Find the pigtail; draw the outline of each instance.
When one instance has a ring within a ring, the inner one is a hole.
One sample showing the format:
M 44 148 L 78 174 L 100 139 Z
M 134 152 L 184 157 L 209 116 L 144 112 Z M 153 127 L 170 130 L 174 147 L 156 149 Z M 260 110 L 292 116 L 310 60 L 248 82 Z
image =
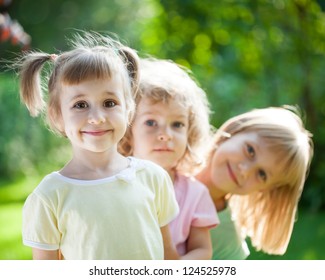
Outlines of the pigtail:
M 139 58 L 136 52 L 130 48 L 126 47 L 123 46 L 119 51 L 119 53 L 121 56 L 125 64 L 131 81 L 131 85 L 133 94 L 137 93 L 139 82 Z
M 35 53 L 28 53 L 22 60 L 20 64 L 20 95 L 22 102 L 26 105 L 32 117 L 38 116 L 40 112 L 44 110 L 45 106 L 45 102 L 43 96 L 41 81 L 40 73 L 45 62 L 51 59 L 52 55 L 41 53 Z

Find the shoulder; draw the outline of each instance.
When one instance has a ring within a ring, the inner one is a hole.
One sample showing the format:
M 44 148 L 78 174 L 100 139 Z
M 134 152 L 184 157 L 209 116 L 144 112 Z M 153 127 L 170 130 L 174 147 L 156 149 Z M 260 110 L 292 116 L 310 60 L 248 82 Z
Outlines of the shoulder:
M 57 172 L 55 171 L 45 176 L 38 185 L 33 191 L 34 192 L 31 193 L 44 200 L 49 199 L 51 199 L 49 200 L 55 199 L 60 196 L 61 197 L 67 193 L 68 193 L 71 188 L 72 187 L 76 185 L 72 182 L 69 182 L 68 179 L 61 175 Z
M 155 190 L 164 191 L 168 190 L 169 191 L 174 192 L 173 183 L 169 175 L 166 170 L 165 170 L 160 166 L 150 161 L 131 157 L 131 164 L 134 168 L 136 173 L 135 177 L 137 181 L 141 182 L 146 185 Z
M 49 207 L 52 205 L 52 202 L 57 200 L 57 193 L 61 186 L 57 174 L 58 174 L 56 171 L 45 176 L 33 191 L 33 192 L 29 194 L 25 202 L 25 204 L 24 208 L 26 209 L 28 205 L 33 205 L 33 207 L 37 207 L 35 206 L 43 204 Z
M 60 176 L 58 172 L 52 172 L 44 177 L 38 185 L 34 191 L 41 191 L 44 189 L 51 189 L 56 187 L 60 185 Z
M 176 183 L 177 185 L 183 187 L 181 188 L 186 188 L 190 190 L 194 193 L 198 193 L 209 194 L 209 191 L 207 187 L 202 183 L 195 178 L 191 176 L 187 176 L 179 174 L 178 173 Z
M 228 203 L 226 207 L 226 208 L 222 209 L 224 210 L 218 211 L 218 214 L 221 222 L 224 223 L 234 224 L 235 222 L 235 220 L 232 214 L 231 208 L 230 207 Z
M 162 175 L 166 176 L 165 175 L 169 176 L 167 172 L 160 166 L 157 164 L 153 162 L 148 160 L 140 159 L 134 157 L 130 157 L 131 163 L 134 166 L 138 173 L 139 172 L 143 172 L 145 173 L 154 175 L 155 174 Z

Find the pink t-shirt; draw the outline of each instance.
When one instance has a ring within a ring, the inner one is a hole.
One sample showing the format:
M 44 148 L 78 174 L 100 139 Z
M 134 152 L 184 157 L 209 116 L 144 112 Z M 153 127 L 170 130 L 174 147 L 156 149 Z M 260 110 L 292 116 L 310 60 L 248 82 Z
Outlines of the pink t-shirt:
M 184 255 L 186 252 L 186 244 L 190 231 L 190 227 L 207 227 L 212 228 L 219 224 L 219 219 L 214 205 L 207 188 L 202 183 L 191 177 L 186 177 L 181 175 L 177 175 L 174 184 L 176 199 L 179 205 L 180 210 L 178 215 L 170 224 L 170 228 L 172 239 L 180 255 Z

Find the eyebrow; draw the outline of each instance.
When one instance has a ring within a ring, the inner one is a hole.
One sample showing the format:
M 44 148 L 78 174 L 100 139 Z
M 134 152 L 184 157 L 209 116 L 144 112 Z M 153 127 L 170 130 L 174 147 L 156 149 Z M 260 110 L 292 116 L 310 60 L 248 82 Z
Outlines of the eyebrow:
M 87 95 L 83 93 L 79 93 L 81 94 L 78 94 L 69 99 L 70 103 L 71 102 L 75 100 L 81 99 L 87 96 Z M 103 93 L 109 97 L 114 97 L 118 99 L 119 101 L 120 99 L 120 97 L 116 94 L 112 92 L 105 92 Z
M 142 116 L 149 115 L 154 115 L 158 114 L 154 111 L 143 111 L 145 112 L 141 112 L 141 117 Z M 176 115 L 169 115 L 172 116 L 174 118 L 181 118 L 188 119 L 188 116 L 184 114 L 180 114 Z M 140 117 L 140 114 L 138 114 L 139 115 Z
M 83 94 L 80 94 L 76 95 L 69 99 L 69 101 L 72 101 L 83 98 L 85 95 Z
M 178 115 L 174 115 L 174 117 L 179 118 L 183 118 L 188 119 L 189 116 L 188 116 L 184 114 L 180 114 Z

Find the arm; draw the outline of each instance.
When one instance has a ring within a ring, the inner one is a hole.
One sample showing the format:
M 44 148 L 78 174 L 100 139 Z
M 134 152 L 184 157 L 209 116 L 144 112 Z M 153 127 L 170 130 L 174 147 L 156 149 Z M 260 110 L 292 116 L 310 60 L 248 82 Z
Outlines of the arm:
M 210 260 L 212 257 L 212 247 L 210 235 L 210 231 L 208 227 L 191 227 L 189 237 L 187 241 L 187 253 L 181 257 L 181 259 L 186 260 Z
M 35 248 L 32 249 L 33 255 L 33 259 L 36 260 L 60 260 L 60 254 L 59 250 L 43 250 Z
M 167 260 L 174 260 L 179 259 L 179 256 L 173 243 L 170 235 L 169 226 L 167 225 L 160 228 L 163 240 L 164 248 L 164 259 Z

